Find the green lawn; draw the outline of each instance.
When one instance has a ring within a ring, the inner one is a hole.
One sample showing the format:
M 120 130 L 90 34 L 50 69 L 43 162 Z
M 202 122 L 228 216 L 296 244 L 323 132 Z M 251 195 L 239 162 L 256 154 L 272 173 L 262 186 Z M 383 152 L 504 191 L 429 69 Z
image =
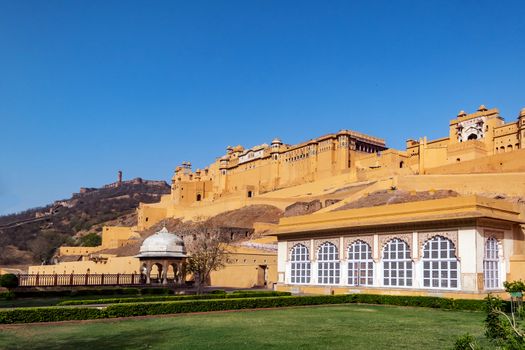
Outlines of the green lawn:
M 482 339 L 484 313 L 384 306 L 358 305 L 338 305 L 253 311 L 182 315 L 167 317 L 113 321 L 95 321 L 79 323 L 63 323 L 59 325 L 34 324 L 30 325 L 0 326 L 0 349 L 193 349 L 373 349 L 451 349 L 455 336 L 468 332 Z

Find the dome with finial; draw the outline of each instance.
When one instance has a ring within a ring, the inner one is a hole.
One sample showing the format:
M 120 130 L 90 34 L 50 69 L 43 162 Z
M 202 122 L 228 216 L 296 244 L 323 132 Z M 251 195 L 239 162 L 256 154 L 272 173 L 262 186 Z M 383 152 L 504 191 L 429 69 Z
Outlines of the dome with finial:
M 463 110 L 461 110 L 458 114 L 457 116 L 460 117 L 466 116 L 467 115 L 465 111 Z
M 160 231 L 145 239 L 140 248 L 139 258 L 146 258 L 150 257 L 155 258 L 159 257 L 174 258 L 182 258 L 186 257 L 186 252 L 183 240 L 175 234 L 169 232 L 165 226 Z
M 272 145 L 279 144 L 279 145 L 283 143 L 282 142 L 279 138 L 274 138 L 271 143 Z

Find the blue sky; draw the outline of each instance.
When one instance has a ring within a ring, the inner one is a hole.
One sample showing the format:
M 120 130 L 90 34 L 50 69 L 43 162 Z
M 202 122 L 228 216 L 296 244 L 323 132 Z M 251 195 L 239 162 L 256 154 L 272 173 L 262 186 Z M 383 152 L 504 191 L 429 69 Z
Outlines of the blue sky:
M 525 1 L 287 1 L 283 0 L 201 1 L 38 1 L 0 0 L 0 214 L 18 211 L 68 197 L 82 186 L 95 187 L 115 180 L 117 170 L 123 170 L 125 178 L 170 179 L 174 166 L 187 159 L 200 168 L 213 161 L 230 144 L 256 145 L 278 136 L 290 144 L 342 129 L 352 129 L 385 138 L 390 147 L 403 148 L 406 138 L 447 136 L 449 121 L 462 109 L 472 113 L 480 104 L 498 108 L 508 121 L 513 121 L 525 104 Z

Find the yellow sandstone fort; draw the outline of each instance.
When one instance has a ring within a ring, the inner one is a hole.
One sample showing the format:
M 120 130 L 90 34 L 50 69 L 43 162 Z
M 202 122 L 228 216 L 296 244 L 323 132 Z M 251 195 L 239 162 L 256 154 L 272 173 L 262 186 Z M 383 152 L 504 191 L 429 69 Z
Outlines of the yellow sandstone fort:
M 349 286 L 357 286 L 350 281 L 350 245 L 356 242 L 346 236 L 351 234 L 364 237 L 359 241 L 371 248 L 369 278 L 366 288 L 382 287 L 389 291 L 409 286 L 386 283 L 382 249 L 390 248 L 391 240 L 405 240 L 408 258 L 415 264 L 410 273 L 421 280 L 410 284 L 413 295 L 428 287 L 427 280 L 423 281 L 423 262 L 419 265 L 426 241 L 421 238 L 441 237 L 454 246 L 456 254 L 454 259 L 468 261 L 444 286 L 440 284 L 437 288 L 457 292 L 473 293 L 486 290 L 483 254 L 484 239 L 494 238 L 499 248 L 497 278 L 493 280 L 496 291 L 507 278 L 525 277 L 525 251 L 523 234 L 524 210 L 518 198 L 525 196 L 525 109 L 521 110 L 515 121 L 506 123 L 495 108 L 489 109 L 482 105 L 475 112 L 468 114 L 462 111 L 449 122 L 448 136 L 437 140 L 408 139 L 405 151 L 388 148 L 384 139 L 345 129 L 291 146 L 276 138 L 269 143 L 247 148 L 241 146 L 227 147 L 225 153 L 204 169 L 193 170 L 189 161 L 175 168 L 172 179 L 171 194 L 163 196 L 158 203 L 140 205 L 137 211 L 138 221 L 135 227 L 104 227 L 102 246 L 93 248 L 61 247 L 59 256 L 78 254 L 85 256 L 82 261 L 61 263 L 57 265 L 31 267 L 29 273 L 71 272 L 83 273 L 88 269 L 93 273 L 115 271 L 132 273 L 139 270 L 138 260 L 133 257 L 106 256 L 106 264 L 99 264 L 90 257 L 101 251 L 124 246 L 138 237 L 137 232 L 148 229 L 166 219 L 197 220 L 251 205 L 271 205 L 282 210 L 295 204 L 317 201 L 318 207 L 309 214 L 283 218 L 278 226 L 261 222 L 254 224 L 256 238 L 243 246 L 232 246 L 232 258 L 224 270 L 216 271 L 211 283 L 218 286 L 249 287 L 262 284 L 260 267 L 264 265 L 264 285 L 278 284 L 282 288 L 309 292 L 348 291 Z M 403 204 L 346 208 L 359 200 L 380 191 L 404 191 L 414 195 L 413 204 Z M 323 266 L 316 266 L 322 248 L 340 265 L 341 279 L 325 281 L 320 276 Z M 300 255 L 312 268 L 292 269 L 292 259 Z M 461 197 L 431 198 L 434 193 L 441 190 L 452 191 Z M 418 192 L 426 192 L 430 197 L 417 204 Z M 294 238 L 304 247 L 301 254 L 294 250 Z M 390 217 L 389 226 L 383 228 L 381 214 Z M 375 218 L 364 226 L 361 219 L 370 215 Z M 456 203 L 463 203 L 457 210 L 446 211 Z M 265 249 L 279 241 L 279 249 Z M 443 215 L 435 217 L 432 213 L 440 210 Z M 460 244 L 475 244 L 470 249 Z M 333 241 L 333 247 L 322 245 Z M 297 279 L 296 272 L 305 278 Z

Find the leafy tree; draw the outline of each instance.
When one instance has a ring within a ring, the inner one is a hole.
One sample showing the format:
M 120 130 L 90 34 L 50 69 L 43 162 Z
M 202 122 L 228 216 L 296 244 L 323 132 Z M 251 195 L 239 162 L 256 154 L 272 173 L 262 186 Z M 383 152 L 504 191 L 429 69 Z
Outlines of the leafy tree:
M 220 234 L 219 229 L 206 222 L 201 222 L 182 229 L 178 233 L 184 237 L 185 245 L 189 256 L 186 268 L 188 272 L 193 273 L 197 288 L 197 293 L 201 294 L 205 286 L 209 284 L 211 272 L 223 268 L 228 258 L 228 252 L 226 248 L 226 242 L 224 236 Z
M 505 281 L 504 284 L 505 290 L 510 293 L 519 293 L 525 291 L 525 284 L 521 279 L 517 281 Z
M 93 247 L 100 246 L 102 242 L 101 236 L 97 235 L 97 233 L 93 232 L 92 233 L 88 233 L 88 234 L 83 236 L 79 239 L 80 243 L 81 246 L 88 247 Z
M 5 288 L 12 289 L 18 287 L 19 283 L 19 280 L 17 276 L 13 274 L 5 274 L 0 276 L 0 286 Z

